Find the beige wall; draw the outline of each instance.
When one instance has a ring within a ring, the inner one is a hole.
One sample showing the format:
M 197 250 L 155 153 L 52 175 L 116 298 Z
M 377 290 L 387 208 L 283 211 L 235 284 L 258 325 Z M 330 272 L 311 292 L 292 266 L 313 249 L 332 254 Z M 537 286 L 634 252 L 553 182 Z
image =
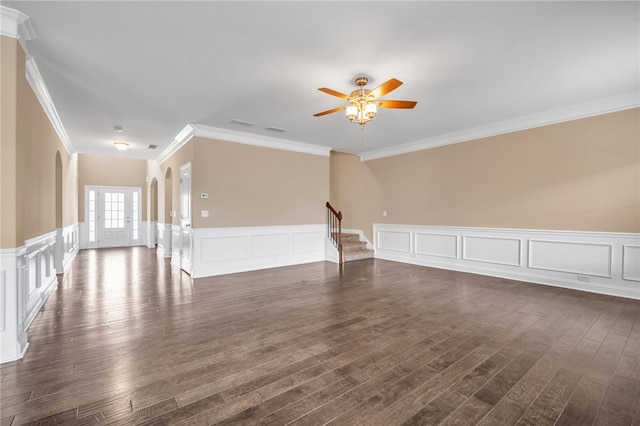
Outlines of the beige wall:
M 146 206 L 142 209 L 142 220 L 145 221 L 147 216 L 147 203 L 146 198 L 148 194 L 149 183 L 146 182 L 147 170 L 147 161 L 142 159 L 135 159 L 116 157 L 101 156 L 86 154 L 78 154 L 78 215 L 80 223 L 84 221 L 84 193 L 86 185 L 96 186 L 137 187 L 142 188 L 142 206 Z
M 14 248 L 22 244 L 17 244 L 17 232 L 16 205 L 17 201 L 16 186 L 17 175 L 16 170 L 16 156 L 17 88 L 17 64 L 19 47 L 16 40 L 0 35 L 0 99 L 1 103 L 0 118 L 0 248 Z
M 346 226 L 363 229 L 371 239 L 372 223 L 387 223 L 611 232 L 640 232 L 640 109 L 633 109 L 474 141 L 360 163 L 357 157 L 338 153 L 332 159 L 332 201 L 345 215 Z M 388 211 L 388 217 L 381 216 L 383 209 Z
M 320 156 L 259 147 L 194 137 L 193 185 L 192 189 L 193 227 L 207 227 L 261 226 L 278 225 L 316 224 L 325 222 L 326 216 L 324 205 L 329 196 L 329 158 Z M 209 210 L 209 218 L 202 218 L 200 212 L 204 209 Z M 199 194 L 203 192 L 209 193 L 209 199 L 200 199 Z
M 2 181 L 1 186 L 2 214 L 1 221 L 2 227 L 1 248 L 12 248 L 22 246 L 25 240 L 54 231 L 57 223 L 67 226 L 77 222 L 74 193 L 76 177 L 75 158 L 68 154 L 25 77 L 25 55 L 17 41 L 7 37 L 1 37 L 2 65 Z M 56 153 L 60 153 L 62 168 L 62 209 L 56 206 Z M 62 213 L 62 218 L 56 218 L 56 212 Z

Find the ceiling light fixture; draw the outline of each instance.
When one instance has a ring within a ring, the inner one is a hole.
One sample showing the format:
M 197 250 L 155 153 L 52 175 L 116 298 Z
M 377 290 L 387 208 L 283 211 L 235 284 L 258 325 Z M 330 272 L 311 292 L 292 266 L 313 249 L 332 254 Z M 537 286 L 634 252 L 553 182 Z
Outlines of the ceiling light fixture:
M 356 79 L 356 84 L 360 88 L 355 90 L 350 94 L 349 99 L 351 105 L 346 108 L 346 118 L 352 123 L 359 123 L 363 128 L 365 124 L 373 119 L 377 113 L 377 109 L 376 104 L 373 103 L 373 99 L 369 98 L 370 90 L 363 87 L 369 82 L 366 77 L 360 77 Z
M 129 146 L 129 144 L 125 142 L 121 141 L 118 141 L 114 142 L 114 144 L 117 149 L 122 151 L 126 150 Z
M 364 128 L 365 124 L 373 119 L 377 114 L 377 107 L 388 108 L 412 109 L 418 103 L 414 101 L 392 100 L 379 100 L 379 98 L 394 90 L 402 84 L 402 82 L 393 78 L 387 81 L 373 90 L 365 89 L 369 78 L 362 76 L 356 79 L 355 83 L 359 88 L 353 91 L 348 95 L 326 88 L 319 88 L 318 90 L 348 101 L 351 105 L 336 108 L 313 115 L 318 117 L 346 109 L 346 118 L 352 123 L 360 124 Z

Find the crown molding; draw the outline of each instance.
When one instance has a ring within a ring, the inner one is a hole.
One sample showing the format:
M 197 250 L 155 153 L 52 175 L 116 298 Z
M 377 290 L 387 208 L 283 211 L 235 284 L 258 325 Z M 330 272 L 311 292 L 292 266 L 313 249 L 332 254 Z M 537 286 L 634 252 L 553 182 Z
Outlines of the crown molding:
M 73 155 L 75 152 L 62 123 L 35 61 L 33 57 L 29 55 L 26 42 L 36 38 L 35 32 L 28 16 L 17 10 L 9 8 L 4 6 L 0 6 L 0 31 L 1 35 L 13 38 L 18 40 L 26 56 L 26 70 L 25 77 L 35 94 L 57 134 L 69 155 Z
M 640 107 L 640 94 L 636 92 L 628 92 L 621 95 L 559 109 L 506 121 L 500 122 L 442 135 L 419 141 L 405 144 L 390 148 L 372 151 L 361 155 L 361 161 L 366 161 L 399 155 L 449 145 L 535 128 L 625 110 Z
M 177 151 L 190 140 L 194 137 L 194 128 L 192 125 L 188 124 L 178 133 L 171 144 L 164 150 L 160 154 L 155 160 L 157 164 L 161 164 L 165 161 Z
M 36 38 L 35 32 L 28 16 L 17 10 L 0 5 L 0 35 L 10 37 L 18 40 L 25 53 L 28 53 L 26 43 L 28 41 Z
M 45 84 L 40 73 L 36 63 L 33 57 L 28 56 L 26 62 L 26 78 L 55 130 L 57 134 L 69 155 L 73 155 L 75 151 L 66 132 Z
M 329 157 L 331 148 L 322 146 L 314 145 L 283 139 L 270 137 L 224 129 L 198 124 L 189 124 L 175 137 L 173 142 L 155 159 L 159 165 L 195 136 L 210 139 L 214 139 L 229 142 L 268 148 L 322 156 Z
M 193 124 L 195 136 L 255 146 L 302 153 L 329 157 L 331 148 L 323 146 L 314 145 L 290 140 L 259 135 L 212 127 L 198 124 Z

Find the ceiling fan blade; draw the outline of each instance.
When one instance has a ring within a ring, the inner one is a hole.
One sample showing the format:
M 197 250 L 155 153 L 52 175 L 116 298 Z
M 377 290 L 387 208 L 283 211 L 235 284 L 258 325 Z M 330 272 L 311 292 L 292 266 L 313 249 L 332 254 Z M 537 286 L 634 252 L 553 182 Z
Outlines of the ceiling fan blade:
M 371 91 L 369 95 L 374 98 L 378 98 L 383 96 L 388 93 L 394 90 L 404 83 L 394 78 L 392 78 Z
M 343 107 L 340 107 L 329 110 L 315 114 L 313 115 L 316 117 L 324 116 L 325 115 L 340 111 L 346 109 L 346 106 L 341 106 Z
M 349 98 L 347 95 L 328 88 L 319 88 L 318 90 L 323 92 L 340 98 L 345 100 L 349 100 Z
M 383 100 L 375 102 L 377 106 L 384 108 L 398 108 L 409 109 L 414 108 L 417 103 L 416 101 L 393 100 Z

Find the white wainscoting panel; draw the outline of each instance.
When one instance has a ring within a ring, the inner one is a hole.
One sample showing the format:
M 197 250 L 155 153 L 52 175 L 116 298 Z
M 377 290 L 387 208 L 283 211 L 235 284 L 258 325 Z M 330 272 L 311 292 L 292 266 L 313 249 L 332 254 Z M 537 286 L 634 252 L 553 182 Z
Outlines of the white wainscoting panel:
M 325 260 L 325 243 L 326 225 L 294 225 L 290 226 L 275 226 L 220 228 L 193 228 L 193 254 L 192 277 L 195 278 L 299 264 Z
M 579 243 L 580 242 L 562 241 L 529 240 L 529 268 L 596 276 L 611 278 L 611 266 L 613 245 L 609 244 Z
M 157 243 L 158 243 L 157 236 L 157 222 L 155 221 L 149 221 L 145 223 L 147 224 L 146 228 L 146 244 L 148 248 L 155 248 Z M 146 222 L 141 222 L 144 223 Z
M 292 237 L 287 233 L 283 233 L 279 234 L 273 234 L 251 235 L 251 257 L 256 258 L 272 256 L 280 256 L 288 254 L 291 250 L 290 246 Z
M 79 226 L 77 223 L 56 230 L 56 245 L 54 253 L 54 263 L 57 275 L 63 273 L 68 265 L 78 252 L 80 246 L 79 237 Z
M 181 230 L 180 226 L 176 225 L 169 225 L 171 231 L 170 235 L 171 243 L 171 261 L 172 265 L 177 266 L 175 267 L 181 268 L 180 250 L 180 238 Z
M 415 253 L 419 255 L 426 255 L 450 258 L 457 258 L 458 254 L 458 236 L 456 235 L 421 233 L 417 232 L 415 235 Z
M 466 260 L 510 266 L 521 266 L 521 239 L 473 236 L 463 236 L 463 252 L 462 259 Z
M 244 259 L 247 258 L 247 236 L 222 236 L 217 238 L 204 238 L 200 241 L 201 249 L 201 257 L 202 263 L 222 262 L 226 262 Z
M 2 298 L 0 305 L 0 321 L 3 327 L 0 331 L 0 362 L 12 361 L 22 357 L 28 346 L 27 330 L 30 325 L 57 284 L 55 263 L 56 249 L 58 243 L 57 237 L 65 233 L 57 230 L 25 241 L 25 245 L 16 249 L 0 250 L 0 273 L 2 279 L 0 283 L 0 294 Z M 68 237 L 69 248 L 65 250 L 71 255 L 75 254 L 73 250 L 73 237 Z M 67 234 L 73 234 L 73 227 L 69 228 Z
M 636 299 L 640 299 L 640 234 L 486 228 L 455 227 L 415 225 L 374 224 L 374 239 L 375 257 L 383 259 L 506 278 Z
M 411 233 L 403 231 L 383 230 L 379 230 L 377 234 L 377 247 L 383 250 L 409 253 L 412 251 L 411 242 Z
M 171 224 L 157 223 L 157 256 L 165 258 L 171 258 L 172 252 L 172 239 Z
M 640 246 L 628 245 L 623 245 L 623 271 L 622 278 L 626 280 L 640 282 Z
M 321 234 L 316 231 L 312 232 L 300 232 L 292 234 L 292 251 L 297 254 L 306 253 L 310 253 L 317 252 L 319 246 L 323 246 L 326 234 L 324 233 Z

